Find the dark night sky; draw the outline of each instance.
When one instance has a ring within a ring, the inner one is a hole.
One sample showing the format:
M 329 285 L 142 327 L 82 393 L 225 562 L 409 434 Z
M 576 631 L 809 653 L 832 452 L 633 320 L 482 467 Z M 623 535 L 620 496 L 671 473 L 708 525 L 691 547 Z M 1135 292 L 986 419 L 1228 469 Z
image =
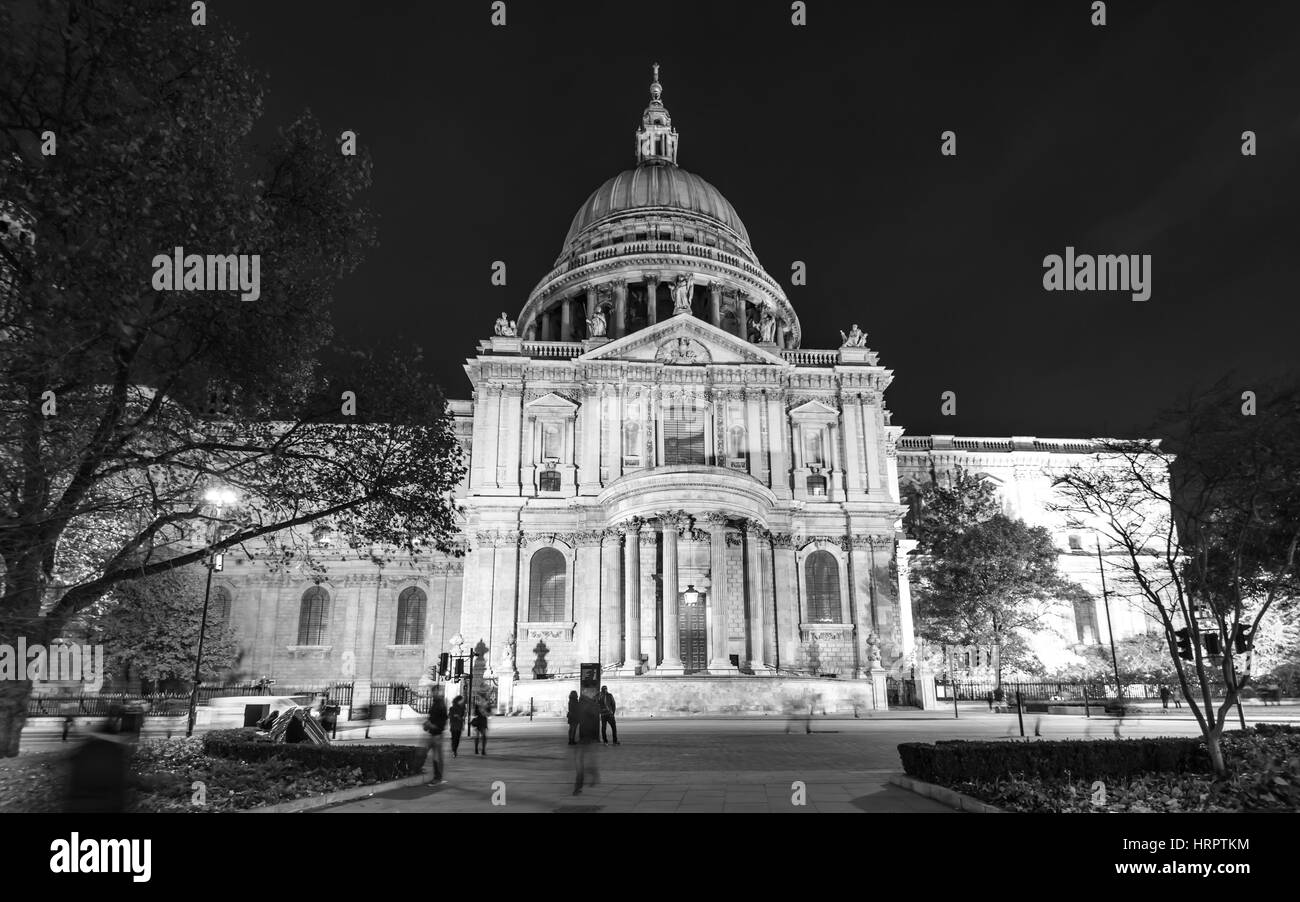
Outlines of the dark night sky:
M 338 291 L 339 329 L 374 341 L 398 336 L 421 343 L 452 397 L 469 395 L 461 366 L 502 308 L 515 317 L 535 283 L 552 266 L 577 206 L 605 179 L 634 164 L 633 135 L 648 97 L 651 62 L 659 61 L 666 105 L 681 136 L 680 164 L 714 183 L 740 212 L 764 266 L 785 288 L 802 321 L 805 348 L 837 347 L 838 331 L 857 321 L 896 376 L 886 401 L 910 434 L 1082 436 L 1143 433 L 1160 408 L 1232 371 L 1242 387 L 1297 362 L 1296 286 L 1300 281 L 1295 202 L 1300 196 L 1300 5 L 1110 2 L 1107 27 L 1089 25 L 1090 2 L 844 4 L 811 0 L 807 27 L 792 27 L 789 2 L 596 3 L 510 0 L 507 27 L 491 27 L 488 1 L 411 3 L 215 0 L 210 14 L 233 18 L 253 66 L 270 74 L 267 122 L 279 126 L 309 106 L 330 132 L 354 129 L 373 154 L 381 247 Z M 1153 297 L 1138 304 L 1125 292 L 1045 292 L 1042 260 L 1069 245 L 1081 253 L 1152 254 Z M 490 286 L 490 262 L 501 258 L 510 266 L 508 287 Z M 940 393 L 957 391 L 958 416 L 939 416 Z M 941 157 L 939 134 L 957 131 L 958 157 Z M 1240 133 L 1258 133 L 1259 156 L 1241 156 Z M 789 285 L 793 260 L 808 263 L 808 286 Z

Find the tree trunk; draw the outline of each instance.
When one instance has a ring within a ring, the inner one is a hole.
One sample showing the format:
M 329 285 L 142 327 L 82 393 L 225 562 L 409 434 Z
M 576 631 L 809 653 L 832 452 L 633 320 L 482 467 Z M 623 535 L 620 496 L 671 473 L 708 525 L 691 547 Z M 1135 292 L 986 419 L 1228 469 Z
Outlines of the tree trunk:
M 1213 771 L 1218 779 L 1224 779 L 1228 775 L 1220 740 L 1222 731 L 1221 727 L 1216 727 L 1206 732 L 1205 739 Z
M 27 705 L 32 693 L 32 681 L 25 680 L 0 680 L 0 757 L 17 757 L 21 734 L 27 718 Z

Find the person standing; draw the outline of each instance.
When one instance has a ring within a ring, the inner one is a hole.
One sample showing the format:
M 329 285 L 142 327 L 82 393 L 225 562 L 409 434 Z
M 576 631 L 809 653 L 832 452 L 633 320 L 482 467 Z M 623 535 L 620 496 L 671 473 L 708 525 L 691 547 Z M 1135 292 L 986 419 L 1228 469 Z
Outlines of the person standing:
M 569 726 L 568 737 L 568 745 L 576 745 L 575 737 L 579 723 L 579 704 L 578 693 L 572 690 L 569 695 L 568 704 L 567 721 Z
M 471 722 L 474 733 L 473 737 L 476 754 L 486 755 L 487 729 L 487 707 L 483 705 L 475 705 L 475 715 Z
M 1160 687 L 1160 697 L 1162 704 L 1162 708 L 1167 711 L 1169 707 L 1170 693 L 1168 686 L 1162 684 Z
M 434 779 L 427 785 L 436 785 L 445 782 L 442 777 L 444 765 L 442 745 L 443 735 L 448 719 L 448 711 L 441 692 L 435 691 L 427 720 L 423 728 L 429 735 L 429 746 L 433 761 Z
M 575 767 L 575 784 L 573 794 L 577 795 L 582 792 L 586 776 L 590 773 L 590 785 L 594 787 L 599 781 L 597 750 L 601 722 L 600 703 L 585 695 L 579 700 L 578 711 L 578 742 L 574 749 Z
M 598 698 L 600 717 L 600 724 L 602 743 L 608 744 L 608 732 L 612 731 L 614 739 L 613 745 L 619 745 L 616 721 L 616 705 L 614 697 L 608 692 L 607 687 L 602 686 Z
M 466 717 L 466 706 L 463 696 L 458 695 L 453 699 L 449 714 L 449 719 L 453 757 L 458 757 L 458 749 Z

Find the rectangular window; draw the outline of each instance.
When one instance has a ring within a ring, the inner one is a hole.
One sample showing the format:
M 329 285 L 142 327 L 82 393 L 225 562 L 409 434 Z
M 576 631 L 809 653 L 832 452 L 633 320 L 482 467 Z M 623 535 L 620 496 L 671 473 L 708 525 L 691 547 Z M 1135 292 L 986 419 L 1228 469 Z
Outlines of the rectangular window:
M 704 420 L 702 413 L 694 408 L 674 408 L 666 412 L 663 422 L 664 436 L 664 465 L 703 465 L 705 461 Z
M 542 431 L 542 459 L 560 460 L 562 446 L 562 433 L 560 424 L 552 423 L 543 423 L 541 427 Z

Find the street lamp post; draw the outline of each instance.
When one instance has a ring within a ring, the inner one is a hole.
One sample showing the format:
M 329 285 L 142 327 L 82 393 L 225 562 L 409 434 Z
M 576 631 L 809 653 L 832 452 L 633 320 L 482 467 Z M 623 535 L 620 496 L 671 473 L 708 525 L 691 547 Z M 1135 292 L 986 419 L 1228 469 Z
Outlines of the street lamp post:
M 218 554 L 209 556 L 207 563 L 208 572 L 206 582 L 204 602 L 202 612 L 198 646 L 192 683 L 192 687 L 186 736 L 191 737 L 195 725 L 200 684 L 200 671 L 209 605 L 213 571 L 222 569 L 223 555 Z
M 186 736 L 192 736 L 196 720 L 200 679 L 200 671 L 209 605 L 213 571 L 223 570 L 224 554 L 209 554 L 207 562 L 208 570 L 193 677 Z M 234 501 L 236 496 L 228 489 L 213 488 L 206 493 L 205 498 L 219 510 L 225 505 Z
M 1107 620 L 1109 640 L 1112 656 L 1112 660 L 1117 690 L 1117 700 L 1123 701 L 1123 689 L 1119 674 L 1116 650 L 1113 632 L 1113 623 L 1109 607 L 1103 562 L 1101 554 L 1099 534 L 1094 533 L 1103 597 L 1103 602 Z

